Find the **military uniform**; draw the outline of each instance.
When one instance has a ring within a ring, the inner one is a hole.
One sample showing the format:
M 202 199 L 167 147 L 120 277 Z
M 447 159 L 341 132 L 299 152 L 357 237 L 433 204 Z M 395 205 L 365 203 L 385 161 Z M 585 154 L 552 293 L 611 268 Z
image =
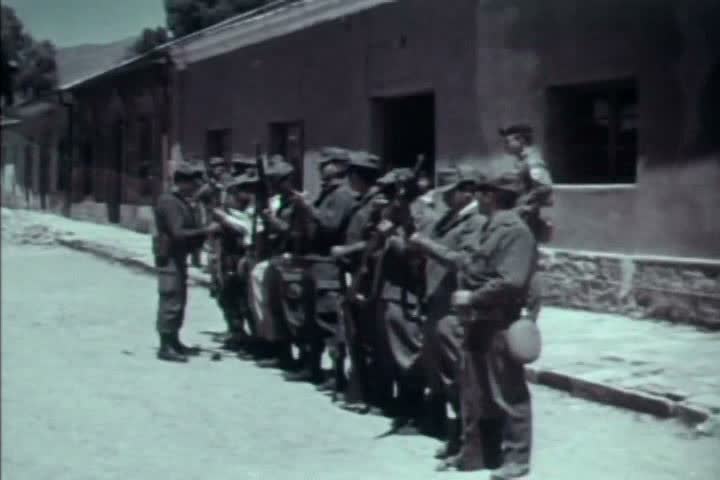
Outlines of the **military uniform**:
M 477 239 L 477 247 L 461 272 L 460 281 L 462 289 L 471 291 L 472 314 L 463 316 L 463 352 L 460 373 L 460 391 L 463 427 L 463 444 L 457 466 L 465 470 L 488 467 L 488 452 L 497 451 L 500 445 L 492 445 L 500 439 L 492 439 L 493 430 L 488 427 L 488 421 L 499 423 L 501 439 L 505 450 L 502 469 L 496 478 L 513 478 L 529 472 L 531 440 L 531 416 L 530 395 L 525 376 L 524 367 L 509 354 L 504 335 L 510 325 L 520 318 L 521 310 L 525 306 L 530 285 L 537 263 L 537 243 L 527 224 L 514 211 L 502 210 L 492 214 Z M 510 175 L 494 179 L 490 184 L 495 188 L 510 189 L 521 194 L 521 188 L 517 186 L 517 176 Z
M 179 341 L 178 334 L 182 326 L 187 298 L 187 258 L 190 253 L 200 248 L 206 237 L 206 230 L 200 226 L 191 204 L 177 191 L 160 194 L 155 207 L 155 221 L 157 234 L 153 239 L 153 243 L 156 266 L 158 270 L 158 284 L 159 300 L 156 327 L 161 339 L 161 354 L 168 351 L 167 346 L 174 347 L 176 352 L 183 353 L 183 348 Z M 190 165 L 180 165 L 176 174 L 185 175 L 191 178 L 196 175 L 199 179 L 200 174 Z

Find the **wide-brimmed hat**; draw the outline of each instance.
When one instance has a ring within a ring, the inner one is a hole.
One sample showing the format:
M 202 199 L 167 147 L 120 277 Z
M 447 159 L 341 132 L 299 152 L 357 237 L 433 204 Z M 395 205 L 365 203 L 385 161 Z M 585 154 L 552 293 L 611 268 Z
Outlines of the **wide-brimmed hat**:
M 408 168 L 396 168 L 391 170 L 379 178 L 376 183 L 383 187 L 392 185 L 398 183 L 406 182 L 413 178 L 413 172 Z
M 320 151 L 320 157 L 318 161 L 320 166 L 324 165 L 329 162 L 333 162 L 349 163 L 351 159 L 350 151 L 346 149 L 338 147 L 323 147 Z
M 294 173 L 294 167 L 289 163 L 281 159 L 280 159 L 273 162 L 268 166 L 266 174 L 271 177 L 278 180 L 286 177 Z
M 373 170 L 380 170 L 381 166 L 381 160 L 379 157 L 368 152 L 360 151 L 350 151 L 350 157 L 349 166 L 352 167 L 368 169 Z
M 504 172 L 488 174 L 479 179 L 478 186 L 483 189 L 490 189 L 509 192 L 518 195 L 524 191 L 525 187 L 519 172 L 513 171 L 506 171 Z
M 226 188 L 229 190 L 252 186 L 258 184 L 260 180 L 258 176 L 250 172 L 235 176 L 231 181 L 226 184 Z
M 470 184 L 477 186 L 482 175 L 476 168 L 466 165 L 462 165 L 453 169 L 452 173 L 446 171 L 445 174 L 453 179 L 453 181 L 438 188 L 439 191 L 443 193 L 448 193 L 457 189 L 462 186 Z
M 252 158 L 239 153 L 235 153 L 232 157 L 231 162 L 233 166 L 256 166 L 256 161 Z

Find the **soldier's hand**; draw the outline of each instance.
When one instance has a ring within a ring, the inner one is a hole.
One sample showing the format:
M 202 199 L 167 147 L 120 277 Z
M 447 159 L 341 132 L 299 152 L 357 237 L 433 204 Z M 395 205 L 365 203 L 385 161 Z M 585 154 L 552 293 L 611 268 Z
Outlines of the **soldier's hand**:
M 345 249 L 341 246 L 337 245 L 331 248 L 330 253 L 331 256 L 336 259 L 344 256 Z
M 457 308 L 464 308 L 472 306 L 472 291 L 468 290 L 458 290 L 453 293 L 451 300 L 452 305 Z
M 217 222 L 211 222 L 206 228 L 206 232 L 209 234 L 216 234 L 221 232 L 222 230 L 222 226 Z

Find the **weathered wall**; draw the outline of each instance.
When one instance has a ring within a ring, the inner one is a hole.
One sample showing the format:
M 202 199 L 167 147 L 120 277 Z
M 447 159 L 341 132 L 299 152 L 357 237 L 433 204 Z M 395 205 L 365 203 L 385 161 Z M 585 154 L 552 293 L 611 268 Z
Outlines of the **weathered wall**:
M 473 58 L 467 41 L 474 36 L 473 0 L 457 0 L 450 9 L 442 3 L 428 0 L 411 0 L 377 8 L 370 11 L 190 65 L 179 76 L 177 83 L 182 104 L 178 106 L 180 136 L 184 154 L 203 154 L 206 129 L 232 128 L 232 150 L 250 154 L 255 140 L 268 145 L 268 123 L 302 120 L 304 124 L 306 149 L 311 150 L 323 145 L 342 145 L 347 147 L 369 149 L 371 144 L 371 98 L 377 96 L 403 95 L 432 90 L 436 96 L 436 155 L 441 158 L 471 152 L 476 138 L 472 99 Z M 305 168 L 307 176 L 312 177 L 314 168 Z M 305 185 L 311 185 L 315 182 L 310 177 Z
M 640 318 L 658 319 L 690 324 L 713 329 L 720 329 L 720 262 L 683 260 L 678 258 L 612 255 L 597 253 L 548 249 L 543 251 L 538 275 L 543 285 L 544 298 L 547 304 L 594 311 L 624 314 Z
M 720 202 L 720 109 L 706 106 L 708 101 L 720 102 L 720 37 L 714 25 L 720 24 L 720 3 L 709 0 L 686 2 L 671 0 L 590 0 L 580 4 L 566 0 L 531 2 L 520 0 L 479 0 L 478 5 L 477 95 L 479 108 L 479 132 L 492 153 L 500 148 L 497 127 L 508 122 L 530 122 L 537 130 L 541 145 L 548 146 L 555 132 L 548 130 L 547 87 L 590 82 L 634 76 L 638 87 L 639 145 L 638 181 L 630 188 L 558 188 L 555 207 L 549 212 L 556 226 L 554 247 L 618 252 L 720 258 L 720 221 L 715 208 Z M 551 170 L 556 169 L 551 152 L 544 148 Z

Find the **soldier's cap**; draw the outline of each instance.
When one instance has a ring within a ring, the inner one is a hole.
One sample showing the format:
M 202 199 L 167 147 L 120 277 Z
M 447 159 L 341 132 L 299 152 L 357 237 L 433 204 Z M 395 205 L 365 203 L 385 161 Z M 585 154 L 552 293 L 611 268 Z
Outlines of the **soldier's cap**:
M 452 173 L 453 181 L 439 188 L 439 190 L 445 193 L 453 191 L 463 186 L 470 184 L 478 187 L 483 176 L 477 169 L 466 165 L 462 165 L 455 168 Z
M 408 168 L 396 168 L 391 170 L 382 176 L 376 181 L 378 185 L 384 187 L 392 185 L 398 183 L 409 181 L 413 176 L 412 171 Z
M 350 157 L 349 166 L 354 167 L 367 169 L 374 170 L 380 170 L 381 166 L 380 167 L 381 160 L 379 157 L 370 153 L 362 151 L 350 151 Z
M 240 175 L 234 177 L 225 187 L 229 190 L 257 185 L 260 181 L 258 176 L 253 173 L 247 172 Z
M 524 189 L 524 186 L 519 172 L 511 171 L 507 171 L 500 173 L 494 173 L 483 177 L 478 183 L 479 188 L 486 190 L 495 190 L 508 192 L 518 195 L 522 193 Z
M 295 170 L 293 166 L 289 163 L 283 160 L 279 160 L 272 163 L 268 167 L 266 174 L 278 180 L 282 179 L 292 174 Z
M 502 136 L 518 135 L 527 136 L 532 136 L 533 130 L 531 126 L 526 124 L 513 124 L 499 128 L 499 134 Z
M 346 149 L 338 147 L 325 147 L 320 150 L 320 158 L 318 162 L 320 166 L 325 165 L 326 163 L 334 161 L 337 162 L 347 163 L 351 161 L 351 156 L 350 152 Z
M 255 166 L 256 164 L 254 159 L 236 152 L 232 157 L 231 162 L 234 166 Z
M 203 178 L 204 170 L 201 166 L 192 164 L 186 161 L 182 161 L 177 164 L 174 170 L 173 175 L 175 179 L 190 179 Z
M 225 165 L 225 161 L 223 157 L 216 156 L 209 158 L 208 164 L 212 167 L 219 166 L 223 166 Z

